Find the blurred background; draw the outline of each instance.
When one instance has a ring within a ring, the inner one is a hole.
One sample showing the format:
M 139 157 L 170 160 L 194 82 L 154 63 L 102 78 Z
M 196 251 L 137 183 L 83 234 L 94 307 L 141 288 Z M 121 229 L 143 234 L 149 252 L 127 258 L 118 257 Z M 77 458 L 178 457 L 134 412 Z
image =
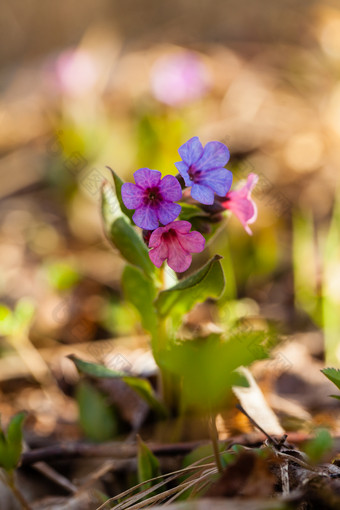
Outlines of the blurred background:
M 339 164 L 340 158 L 340 9 L 336 1 L 314 1 L 177 0 L 158 2 L 151 0 L 115 0 L 42 2 L 14 0 L 0 4 L 0 329 L 0 412 L 5 418 L 23 407 L 29 411 L 28 423 L 36 435 L 73 438 L 80 434 L 77 422 L 83 394 L 73 399 L 77 375 L 64 355 L 75 352 L 101 361 L 111 355 L 113 366 L 144 372 L 155 370 L 137 312 L 123 300 L 119 282 L 123 263 L 104 240 L 99 204 L 101 182 L 110 178 L 109 165 L 124 179 L 130 179 L 134 171 L 144 166 L 176 175 L 177 148 L 192 136 L 199 136 L 203 144 L 216 139 L 229 146 L 235 186 L 252 171 L 260 177 L 254 196 L 260 210 L 250 238 L 232 217 L 210 251 L 223 254 L 227 273 L 226 308 L 219 320 L 226 325 L 231 315 L 274 324 L 290 341 L 288 353 L 282 346 L 271 370 L 282 382 L 276 389 L 289 397 L 298 398 L 309 411 L 323 413 L 318 406 L 330 391 L 321 388 L 318 401 L 315 389 L 322 379 L 301 383 L 302 373 L 313 359 L 317 366 L 339 366 L 340 246 Z M 200 314 L 192 315 L 191 323 L 213 320 Z M 102 438 L 114 436 L 114 428 L 103 434 Z

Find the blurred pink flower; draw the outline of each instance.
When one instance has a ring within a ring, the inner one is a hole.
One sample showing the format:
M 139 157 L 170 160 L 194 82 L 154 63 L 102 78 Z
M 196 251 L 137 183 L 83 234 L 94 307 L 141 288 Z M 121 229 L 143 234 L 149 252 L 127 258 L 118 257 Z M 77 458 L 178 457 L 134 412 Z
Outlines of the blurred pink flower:
M 252 232 L 248 225 L 254 223 L 257 217 L 257 207 L 251 196 L 252 191 L 258 181 L 258 175 L 252 173 L 247 176 L 247 182 L 241 188 L 230 191 L 226 194 L 225 201 L 222 202 L 223 207 L 231 211 L 240 221 L 248 234 L 252 236 Z
M 149 253 L 150 258 L 156 267 L 160 267 L 167 258 L 169 267 L 178 272 L 183 272 L 188 269 L 192 261 L 192 257 L 191 253 L 198 253 L 204 250 L 205 240 L 201 233 L 196 231 L 190 232 L 191 224 L 187 221 L 180 220 L 174 221 L 163 227 L 160 227 L 152 232 L 149 242 L 149 247 L 152 248 Z
M 84 95 L 94 88 L 95 84 L 96 84 L 98 71 L 95 61 L 91 54 L 82 50 L 66 50 L 58 58 L 56 64 L 56 74 L 61 90 L 65 93 L 71 96 L 80 96 Z
M 157 100 L 171 106 L 177 106 L 197 99 L 204 95 L 208 88 L 210 79 L 208 69 L 196 53 L 188 52 L 184 52 L 161 56 L 155 63 L 151 72 L 151 87 L 153 94 Z

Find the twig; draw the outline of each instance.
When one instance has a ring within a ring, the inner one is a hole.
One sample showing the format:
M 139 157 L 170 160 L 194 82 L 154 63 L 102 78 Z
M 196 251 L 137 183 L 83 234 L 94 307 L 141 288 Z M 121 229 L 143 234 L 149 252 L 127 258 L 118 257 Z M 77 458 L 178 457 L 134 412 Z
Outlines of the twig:
M 268 440 L 275 448 L 280 449 L 283 445 L 288 435 L 284 435 L 279 441 L 273 437 L 268 434 L 248 413 L 247 412 L 240 404 L 237 404 L 236 407 L 238 409 L 246 416 L 253 425 L 255 427 L 259 430 L 266 436 Z
M 50 466 L 44 462 L 36 462 L 33 466 L 36 470 L 43 474 L 45 477 L 49 479 L 72 494 L 75 494 L 78 490 L 76 486 L 72 483 L 65 477 L 59 473 Z

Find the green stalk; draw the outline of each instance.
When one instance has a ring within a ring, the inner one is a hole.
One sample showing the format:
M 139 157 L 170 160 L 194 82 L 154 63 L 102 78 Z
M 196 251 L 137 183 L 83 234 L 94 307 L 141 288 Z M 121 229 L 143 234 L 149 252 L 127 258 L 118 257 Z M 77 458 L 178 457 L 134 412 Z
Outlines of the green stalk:
M 209 430 L 213 448 L 216 465 L 219 472 L 221 475 L 223 472 L 223 467 L 221 461 L 218 440 L 218 432 L 216 426 L 216 415 L 211 412 L 208 417 Z

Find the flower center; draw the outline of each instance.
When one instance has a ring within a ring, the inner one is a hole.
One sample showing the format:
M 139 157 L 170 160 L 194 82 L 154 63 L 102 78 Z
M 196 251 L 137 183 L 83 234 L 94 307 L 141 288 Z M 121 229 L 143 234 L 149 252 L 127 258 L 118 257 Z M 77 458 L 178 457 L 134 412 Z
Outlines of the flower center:
M 169 231 L 163 233 L 163 237 L 162 235 L 164 241 L 169 241 L 177 237 L 176 231 L 173 229 L 169 229 Z
M 162 201 L 162 196 L 160 192 L 158 187 L 150 187 L 152 188 L 147 188 L 145 191 L 144 198 L 144 202 L 151 205 L 156 205 L 160 202 Z
M 188 174 L 191 181 L 196 182 L 197 182 L 201 173 L 201 171 L 200 170 L 196 170 L 194 166 L 191 165 L 188 170 Z

